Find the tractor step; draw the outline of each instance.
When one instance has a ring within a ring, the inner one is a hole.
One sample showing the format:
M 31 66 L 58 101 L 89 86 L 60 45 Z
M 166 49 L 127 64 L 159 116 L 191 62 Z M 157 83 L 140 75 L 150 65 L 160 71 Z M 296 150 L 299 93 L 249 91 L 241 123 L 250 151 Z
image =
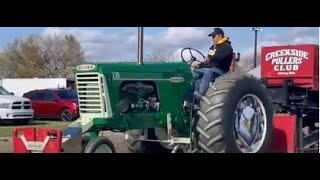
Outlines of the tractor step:
M 309 135 L 305 137 L 304 137 L 303 141 L 303 145 L 304 149 L 308 149 L 317 144 L 319 144 L 319 131 L 315 131 L 313 132 Z
M 304 153 L 319 153 L 319 148 L 314 148 L 310 149 L 304 150 Z
M 294 101 L 300 101 L 306 99 L 307 97 L 303 95 L 302 96 L 298 95 L 293 95 L 289 97 L 289 100 Z

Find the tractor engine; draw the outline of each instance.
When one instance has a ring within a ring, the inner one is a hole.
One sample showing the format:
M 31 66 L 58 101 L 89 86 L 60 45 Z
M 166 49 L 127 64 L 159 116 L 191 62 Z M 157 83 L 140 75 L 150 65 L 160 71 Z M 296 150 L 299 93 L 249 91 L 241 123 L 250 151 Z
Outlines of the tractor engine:
M 119 108 L 121 113 L 134 112 L 141 113 L 152 112 L 156 112 L 160 110 L 160 104 L 155 85 L 153 82 L 145 81 L 131 81 L 129 82 L 123 82 L 120 89 L 120 95 Z

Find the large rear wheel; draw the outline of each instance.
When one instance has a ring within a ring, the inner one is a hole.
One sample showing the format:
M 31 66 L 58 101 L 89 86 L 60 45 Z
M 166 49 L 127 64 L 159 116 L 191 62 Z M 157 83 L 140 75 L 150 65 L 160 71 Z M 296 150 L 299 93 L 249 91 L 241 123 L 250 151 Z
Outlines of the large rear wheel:
M 199 118 L 197 130 L 199 132 L 198 147 L 204 151 L 210 153 L 255 153 L 268 152 L 270 146 L 272 133 L 272 119 L 273 115 L 272 104 L 266 92 L 264 87 L 258 80 L 251 76 L 238 73 L 229 73 L 221 77 L 217 78 L 215 82 L 211 85 L 206 93 L 206 95 L 201 98 L 200 109 L 198 112 Z

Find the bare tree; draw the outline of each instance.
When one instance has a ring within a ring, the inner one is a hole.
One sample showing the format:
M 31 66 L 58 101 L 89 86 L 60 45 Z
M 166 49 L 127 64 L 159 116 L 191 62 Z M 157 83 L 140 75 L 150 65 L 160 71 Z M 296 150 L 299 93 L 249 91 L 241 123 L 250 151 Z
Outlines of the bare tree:
M 238 71 L 244 71 L 249 70 L 254 68 L 254 55 L 252 54 L 248 54 L 250 55 L 246 55 L 242 57 L 241 57 L 240 61 L 237 63 Z M 261 54 L 259 51 L 257 54 L 257 66 L 260 66 L 261 62 Z
M 57 36 L 46 37 L 42 37 L 35 35 L 29 35 L 28 37 L 21 39 L 17 39 L 6 47 L 0 56 L 0 60 L 2 64 L 0 68 L 0 72 L 3 77 L 14 78 L 31 78 L 35 77 L 42 78 L 52 78 L 65 77 L 69 76 L 73 74 L 72 70 L 75 65 L 84 61 L 84 53 L 79 43 L 73 35 L 67 35 L 63 37 Z
M 14 78 L 17 77 L 30 77 L 34 74 L 41 74 L 42 68 L 42 64 L 40 56 L 40 42 L 38 38 L 34 35 L 30 35 L 30 36 L 24 39 L 15 39 L 15 41 L 7 46 L 2 53 L 2 57 L 1 61 L 2 65 L 1 67 L 1 71 L 4 77 Z
M 41 53 L 45 62 L 46 62 L 47 76 L 52 77 L 66 77 L 72 74 L 72 70 L 75 65 L 84 61 L 84 53 L 79 42 L 78 42 L 74 36 L 70 35 L 66 35 L 65 37 L 55 36 L 43 38 L 42 43 L 43 41 L 43 48 Z
M 149 53 L 144 59 L 144 61 L 151 62 L 161 62 L 172 61 L 174 60 L 173 53 L 163 51 L 159 50 L 157 50 L 153 51 L 150 55 Z
M 168 52 L 166 51 L 154 50 L 152 53 L 145 55 L 143 59 L 145 63 L 146 62 L 169 62 L 174 60 L 174 58 L 173 53 Z M 122 62 L 137 62 L 137 59 L 127 59 L 123 58 L 118 61 Z

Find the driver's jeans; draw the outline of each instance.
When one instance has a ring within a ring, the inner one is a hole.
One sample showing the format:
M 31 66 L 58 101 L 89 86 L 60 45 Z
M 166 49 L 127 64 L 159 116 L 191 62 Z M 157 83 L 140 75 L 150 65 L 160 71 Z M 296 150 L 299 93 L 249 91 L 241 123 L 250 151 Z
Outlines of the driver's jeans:
M 212 67 L 210 68 L 204 68 L 198 69 L 194 72 L 198 74 L 198 79 L 194 81 L 189 90 L 187 93 L 187 96 L 186 101 L 191 102 L 193 101 L 193 94 L 196 90 L 196 87 L 199 87 L 198 88 L 197 92 L 201 95 L 204 95 L 208 88 L 210 84 L 210 82 L 219 76 L 225 74 L 225 72 L 220 69 L 216 67 Z

